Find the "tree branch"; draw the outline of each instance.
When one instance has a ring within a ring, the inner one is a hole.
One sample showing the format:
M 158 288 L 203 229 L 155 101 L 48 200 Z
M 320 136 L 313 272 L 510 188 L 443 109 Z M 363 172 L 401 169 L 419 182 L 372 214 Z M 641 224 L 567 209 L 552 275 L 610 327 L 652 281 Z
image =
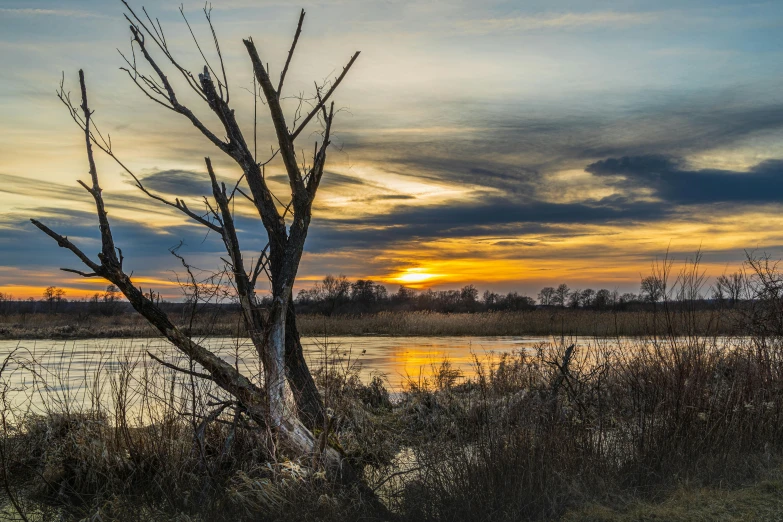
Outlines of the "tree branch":
M 91 111 L 88 106 L 86 86 L 84 74 L 83 70 L 79 70 L 79 77 L 82 100 L 81 108 L 83 113 L 84 123 L 85 141 L 89 166 L 89 171 L 92 181 L 92 188 L 87 187 L 84 183 L 80 182 L 94 198 L 100 228 L 102 243 L 102 262 L 114 262 L 119 264 L 116 254 L 112 235 L 110 227 L 101 194 L 96 166 L 92 149 L 92 142 L 90 132 Z
M 152 32 L 137 15 L 127 2 L 126 0 L 121 0 L 130 14 L 134 18 L 135 22 L 126 14 L 125 17 L 131 25 L 137 29 L 142 28 L 152 39 L 158 47 L 169 60 L 174 67 L 181 73 L 192 90 L 204 100 L 204 95 L 199 88 L 199 84 L 191 72 L 183 68 L 176 60 L 170 52 L 162 32 L 158 33 L 157 29 L 145 9 L 143 9 L 146 16 L 152 26 Z
M 337 88 L 352 66 L 358 57 L 360 53 L 358 50 L 351 58 L 340 75 L 331 86 L 324 97 L 319 102 L 292 133 L 290 135 L 293 142 L 297 137 L 310 121 L 319 111 Z
M 213 377 L 211 375 L 197 372 L 182 368 L 173 364 L 165 362 L 151 353 L 152 352 L 146 351 L 147 355 L 154 360 L 163 366 L 185 374 L 195 377 L 207 380 L 214 381 Z
M 273 86 L 265 67 L 260 58 L 252 39 L 244 39 L 244 43 L 250 56 L 256 78 L 261 87 L 268 105 L 270 113 L 276 132 L 280 149 L 280 153 L 288 175 L 291 188 L 294 195 L 302 194 L 305 188 L 298 165 L 292 139 L 289 133 L 278 95 Z
M 281 74 L 277 90 L 278 98 L 281 94 L 284 81 L 285 77 L 291 61 L 297 43 L 302 29 L 303 22 L 305 15 L 304 9 L 302 9 L 300 15 L 297 27 L 293 41 L 289 51 L 288 56 Z
M 191 211 L 183 200 L 177 199 L 172 202 L 150 191 L 143 185 L 141 181 L 117 156 L 113 151 L 109 143 L 104 140 L 100 141 L 85 125 L 85 120 L 79 117 L 76 109 L 71 102 L 69 96 L 65 93 L 63 84 L 61 84 L 60 91 L 58 91 L 58 97 L 62 102 L 68 108 L 73 120 L 83 131 L 88 132 L 93 144 L 110 157 L 129 175 L 133 178 L 136 187 L 149 197 L 179 210 L 192 219 L 218 233 L 222 235 L 222 229 L 218 226 L 195 213 Z M 87 191 L 92 193 L 90 188 L 80 181 L 79 182 Z M 164 104 L 169 109 L 174 110 L 174 109 Z
M 87 278 L 96 277 L 100 277 L 100 275 L 94 272 L 92 273 L 88 273 L 74 269 L 64 268 L 60 268 L 61 271 L 67 272 L 74 273 L 83 277 Z
M 196 128 L 215 145 L 226 153 L 230 153 L 228 145 L 220 139 L 201 122 L 190 109 L 180 104 L 176 96 L 174 89 L 160 67 L 149 53 L 146 46 L 144 37 L 137 26 L 131 23 L 130 28 L 134 41 L 137 43 L 145 59 L 155 71 L 163 86 L 166 92 L 169 102 L 175 111 L 187 117 Z M 202 98 L 206 100 L 205 94 L 200 88 L 198 91 Z M 179 68 L 172 58 L 172 62 Z

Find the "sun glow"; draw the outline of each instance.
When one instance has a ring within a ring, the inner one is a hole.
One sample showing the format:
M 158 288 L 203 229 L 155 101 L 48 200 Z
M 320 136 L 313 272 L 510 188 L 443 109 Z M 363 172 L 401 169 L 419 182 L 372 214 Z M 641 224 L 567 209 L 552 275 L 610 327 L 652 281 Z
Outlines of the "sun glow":
M 417 287 L 425 283 L 431 282 L 443 276 L 442 274 L 436 274 L 428 272 L 426 268 L 419 267 L 415 268 L 408 268 L 398 275 L 390 279 L 404 285 L 408 285 L 413 287 Z

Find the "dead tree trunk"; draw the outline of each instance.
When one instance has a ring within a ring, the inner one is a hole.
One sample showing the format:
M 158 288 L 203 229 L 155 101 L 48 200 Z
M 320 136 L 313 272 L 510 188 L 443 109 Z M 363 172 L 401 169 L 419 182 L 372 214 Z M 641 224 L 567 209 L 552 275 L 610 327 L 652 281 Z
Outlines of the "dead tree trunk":
M 286 337 L 285 364 L 288 380 L 293 390 L 300 418 L 308 427 L 323 427 L 325 422 L 325 411 L 323 401 L 305 360 L 300 337 L 296 322 L 296 314 L 292 303 L 288 309 L 286 320 Z
M 334 114 L 334 103 L 326 104 L 360 53 L 355 53 L 341 73 L 329 86 L 317 87 L 313 107 L 293 130 L 288 128 L 281 104 L 280 92 L 298 40 L 304 18 L 303 10 L 279 82 L 275 88 L 252 40 L 243 40 L 253 67 L 255 78 L 261 88 L 277 137 L 277 150 L 266 163 L 259 163 L 244 136 L 229 102 L 229 86 L 209 11 L 205 9 L 220 64 L 218 74 L 203 54 L 205 65 L 201 74 L 196 76 L 180 65 L 171 53 L 161 28 L 148 16 L 142 20 L 124 0 L 135 54 L 123 69 L 148 98 L 187 119 L 212 143 L 232 159 L 243 172 L 233 191 L 218 181 L 209 158 L 205 159 L 212 188 L 213 205 L 205 198 L 208 213 L 202 215 L 195 213 L 180 199 L 170 201 L 146 189 L 140 180 L 115 156 L 110 144 L 92 127 L 84 76 L 80 70 L 81 104 L 79 112 L 62 87 L 59 96 L 85 133 L 92 185 L 81 184 L 94 198 L 101 232 L 102 250 L 97 264 L 69 241 L 36 220 L 32 220 L 36 226 L 76 255 L 92 272 L 64 269 L 88 277 L 102 277 L 115 284 L 137 310 L 175 346 L 202 366 L 216 384 L 236 397 L 253 417 L 277 433 L 282 444 L 297 454 L 308 454 L 318 450 L 312 432 L 300 421 L 299 414 L 311 425 L 322 424 L 324 417 L 323 404 L 303 356 L 292 303 L 292 292 L 310 224 L 312 207 L 323 174 Z M 115 248 L 93 159 L 93 145 L 104 151 L 133 177 L 138 188 L 153 199 L 175 208 L 220 236 L 228 256 L 226 262 L 232 277 L 246 328 L 263 364 L 264 386 L 254 384 L 230 365 L 188 337 L 171 322 L 164 312 L 142 293 L 122 270 L 122 252 Z M 233 218 L 232 200 L 238 192 L 251 201 L 268 236 L 268 243 L 252 270 L 247 270 Z M 180 102 L 170 81 L 150 52 L 153 47 L 160 52 L 220 121 L 225 140 L 212 131 L 187 107 Z M 277 156 L 281 159 L 289 180 L 291 199 L 286 207 L 272 194 L 263 175 L 263 166 Z M 320 144 L 316 141 L 310 167 L 297 162 L 294 142 L 316 116 L 322 124 Z M 272 297 L 271 305 L 265 310 L 256 296 L 256 285 L 261 272 L 268 276 Z M 321 455 L 329 468 L 340 468 L 340 455 L 327 446 Z M 143 62 L 153 71 L 147 74 L 139 69 Z M 243 180 L 251 193 L 246 195 L 239 186 Z

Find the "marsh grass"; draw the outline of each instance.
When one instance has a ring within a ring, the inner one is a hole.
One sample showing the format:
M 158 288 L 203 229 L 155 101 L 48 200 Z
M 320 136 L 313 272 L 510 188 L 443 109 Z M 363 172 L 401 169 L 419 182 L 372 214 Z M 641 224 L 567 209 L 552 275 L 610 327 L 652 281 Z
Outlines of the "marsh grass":
M 674 490 L 707 488 L 718 496 L 779 469 L 783 447 L 783 351 L 779 335 L 766 335 L 770 328 L 756 328 L 752 336 L 719 338 L 702 334 L 704 315 L 691 304 L 704 281 L 696 259 L 686 264 L 674 282 L 669 280 L 671 264 L 664 262 L 657 273 L 668 292 L 652 316 L 657 332 L 644 338 L 571 347 L 567 341 L 541 346 L 536 350 L 474 363 L 476 376 L 456 386 L 452 369 L 445 363 L 431 383 L 412 383 L 401 402 L 400 413 L 412 429 L 409 444 L 416 464 L 396 495 L 396 508 L 404 520 L 499 521 L 555 519 L 568 515 L 575 521 L 578 513 L 589 519 L 585 506 L 602 506 L 608 513 L 622 513 L 640 506 L 653 506 L 669 498 Z M 764 325 L 776 323 L 780 309 L 775 301 L 756 301 Z M 675 292 L 685 306 L 668 301 Z
M 557 365 L 559 348 L 544 347 L 536 353 L 502 357 L 497 364 L 480 364 L 476 378 L 456 387 L 411 388 L 402 401 L 401 413 L 412 428 L 411 446 L 418 468 L 400 493 L 399 508 L 407 520 L 500 520 L 553 519 L 589 501 L 620 505 L 633 499 L 652 500 L 683 482 L 694 485 L 737 485 L 778 464 L 783 430 L 781 362 L 776 349 L 761 348 L 751 343 L 724 347 L 710 342 L 667 345 L 654 342 L 631 350 L 594 348 L 590 353 L 576 354 L 564 383 L 555 393 L 553 385 L 562 371 Z
M 411 379 L 402 393 L 390 396 L 382 375 L 365 384 L 358 379 L 360 355 L 337 348 L 325 356 L 315 373 L 333 421 L 328 439 L 365 472 L 367 481 L 400 520 L 531 520 L 603 513 L 621 514 L 663 501 L 680 488 L 734 488 L 779 466 L 783 436 L 783 352 L 774 340 L 757 338 L 718 339 L 694 336 L 653 339 L 627 344 L 607 343 L 575 348 L 567 368 L 562 367 L 566 344 L 542 344 L 536 350 L 475 359 L 475 376 L 466 376 L 445 361 L 427 378 Z M 3 366 L 3 435 L 0 446 L 7 501 L 13 499 L 30 520 L 243 520 L 337 520 L 370 519 L 375 515 L 353 489 L 332 482 L 308 459 L 290 460 L 276 451 L 271 434 L 242 422 L 228 407 L 212 418 L 224 398 L 207 384 L 194 392 L 187 377 L 137 358 L 113 359 L 83 375 L 80 387 L 63 367 L 54 372 L 17 350 Z M 10 401 L 22 391 L 8 386 L 13 372 L 28 372 L 27 396 L 39 395 L 39 408 Z
M 398 311 L 369 314 L 325 316 L 319 315 L 297 315 L 297 322 L 301 335 L 318 337 L 327 334 L 332 336 L 375 335 L 404 336 L 573 336 L 590 337 L 643 336 L 693 333 L 701 335 L 739 335 L 749 332 L 744 327 L 744 311 L 739 309 L 700 309 L 692 312 L 689 324 L 665 325 L 659 311 L 647 310 L 625 311 L 549 308 L 529 311 L 503 311 L 468 313 L 447 313 L 420 311 Z M 82 318 L 64 314 L 54 315 L 0 316 L 0 339 L 72 339 L 95 338 L 135 338 L 156 337 L 160 335 L 142 318 L 133 312 L 109 317 L 97 316 Z M 195 335 L 244 336 L 245 332 L 238 317 L 229 312 L 206 325 L 197 324 L 189 330 Z M 670 332 L 665 329 L 670 326 L 675 330 Z
M 268 431 L 249 424 L 229 398 L 208 381 L 201 381 L 150 362 L 138 349 L 101 358 L 90 371 L 73 372 L 69 365 L 52 364 L 52 354 L 32 352 L 19 348 L 7 356 L 0 372 L 0 396 L 2 400 L 0 444 L 0 476 L 4 487 L 1 496 L 7 520 L 341 520 L 354 518 L 364 511 L 371 511 L 352 488 L 332 482 L 313 459 L 291 460 L 277 450 L 275 440 Z M 187 360 L 165 358 L 187 369 Z
M 738 320 L 739 312 L 735 310 L 700 310 L 693 312 L 693 325 L 676 325 L 673 332 L 665 331 L 660 314 L 652 311 L 602 311 L 575 309 L 549 308 L 529 311 L 506 311 L 467 313 L 409 312 L 382 312 L 375 314 L 355 316 L 338 316 L 327 319 L 330 334 L 335 336 L 362 335 L 419 336 L 560 336 L 601 337 L 665 335 L 670 333 L 682 335 L 692 331 L 701 335 L 741 334 L 742 330 Z M 303 316 L 299 321 L 304 333 L 315 334 L 324 328 L 324 319 L 316 316 Z
M 628 522 L 637 521 L 702 522 L 708 521 L 715 522 L 775 521 L 783 517 L 783 482 L 780 471 L 762 474 L 762 479 L 739 488 L 716 488 L 681 486 L 660 501 L 654 502 L 637 499 L 620 508 L 600 505 L 589 505 L 566 514 L 563 518 L 563 522 Z

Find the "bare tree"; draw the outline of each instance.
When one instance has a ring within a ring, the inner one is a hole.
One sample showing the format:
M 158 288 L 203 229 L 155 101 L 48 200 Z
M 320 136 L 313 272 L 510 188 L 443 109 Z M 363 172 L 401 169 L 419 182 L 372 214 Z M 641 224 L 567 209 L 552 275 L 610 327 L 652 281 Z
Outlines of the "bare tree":
M 580 289 L 575 289 L 567 294 L 567 302 L 562 306 L 567 306 L 573 308 L 579 308 L 582 302 L 581 298 L 582 292 Z
M 593 301 L 593 306 L 598 309 L 603 309 L 614 305 L 616 300 L 612 293 L 607 289 L 599 289 L 595 294 Z
M 64 299 L 66 292 L 64 289 L 54 286 L 50 286 L 45 289 L 43 294 L 44 300 L 48 301 L 49 309 L 49 313 L 57 313 L 60 304 Z
M 582 290 L 579 295 L 579 299 L 580 303 L 583 308 L 589 308 L 593 306 L 596 292 L 592 289 L 588 288 L 589 289 Z
M 346 276 L 342 274 L 335 278 L 333 275 L 328 275 L 323 279 L 322 284 L 323 299 L 328 303 L 328 315 L 332 316 L 337 306 L 349 298 L 351 285 Z
M 640 293 L 646 302 L 656 303 L 662 299 L 665 295 L 666 288 L 663 280 L 655 275 L 645 277 L 641 280 L 640 289 Z
M 559 285 L 555 291 L 552 302 L 556 305 L 561 307 L 565 307 L 567 303 L 568 295 L 569 297 L 570 290 L 567 284 L 564 283 Z
M 745 286 L 745 277 L 743 271 L 737 271 L 730 274 L 724 274 L 718 277 L 713 288 L 713 297 L 722 303 L 726 299 L 731 307 L 735 306 L 737 302 L 741 299 L 743 290 Z
M 193 212 L 182 199 L 169 200 L 147 189 L 114 153 L 110 142 L 93 126 L 83 71 L 79 72 L 81 104 L 77 109 L 62 85 L 59 96 L 84 132 L 91 183 L 78 182 L 91 194 L 95 202 L 102 244 L 97 263 L 73 243 L 35 219 L 32 223 L 78 257 L 90 270 L 62 269 L 86 277 L 102 277 L 117 287 L 135 308 L 176 347 L 206 370 L 199 377 L 210 379 L 237 399 L 249 416 L 278 435 L 279 442 L 297 455 L 318 453 L 332 470 L 340 467 L 340 454 L 326 444 L 326 429 L 319 443 L 297 413 L 303 413 L 311 426 L 323 418 L 323 405 L 303 356 L 295 321 L 291 296 L 311 219 L 312 206 L 323 175 L 335 112 L 331 97 L 359 55 L 355 53 L 334 81 L 318 86 L 306 113 L 302 110 L 307 101 L 302 96 L 290 129 L 283 112 L 281 93 L 306 14 L 302 11 L 279 81 L 275 87 L 252 39 L 243 40 L 277 137 L 277 148 L 266 162 L 256 161 L 255 127 L 252 147 L 241 130 L 230 102 L 230 89 L 209 9 L 204 9 L 219 62 L 214 68 L 204 54 L 189 22 L 188 26 L 205 64 L 197 77 L 178 62 L 170 49 L 161 25 L 144 10 L 140 17 L 125 0 L 126 18 L 130 25 L 132 57 L 125 57 L 127 76 L 149 99 L 190 121 L 205 138 L 234 161 L 243 173 L 232 190 L 218 180 L 209 157 L 204 158 L 212 189 L 211 199 L 204 197 L 206 213 Z M 138 188 L 154 200 L 174 208 L 221 237 L 227 254 L 226 262 L 242 310 L 245 326 L 262 362 L 264 374 L 263 388 L 184 333 L 149 296 L 140 289 L 123 269 L 123 251 L 115 246 L 93 156 L 93 145 L 109 155 L 134 179 Z M 247 267 L 234 222 L 232 201 L 238 193 L 252 202 L 269 239 L 254 263 Z M 223 127 L 219 133 L 212 131 L 179 97 L 155 55 L 160 55 L 212 111 Z M 264 166 L 277 157 L 283 162 L 292 197 L 286 205 L 271 191 L 264 177 Z M 316 140 L 309 166 L 295 154 L 295 141 L 312 121 L 321 122 L 320 140 Z M 255 294 L 260 274 L 267 276 L 271 289 L 271 304 L 265 308 Z M 249 195 L 240 188 L 243 181 L 249 189 Z
M 556 290 L 552 287 L 545 287 L 539 292 L 538 297 L 539 303 L 544 306 L 552 305 Z

